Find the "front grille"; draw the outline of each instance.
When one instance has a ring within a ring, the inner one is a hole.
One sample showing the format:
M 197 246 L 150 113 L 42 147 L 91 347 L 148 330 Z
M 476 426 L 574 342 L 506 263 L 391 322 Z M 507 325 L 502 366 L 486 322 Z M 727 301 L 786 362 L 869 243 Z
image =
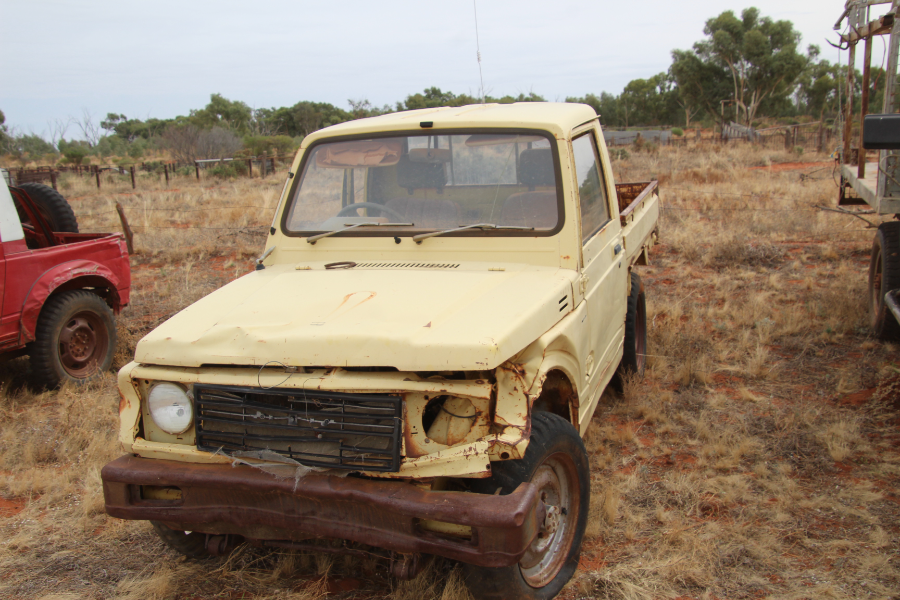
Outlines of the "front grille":
M 307 466 L 364 471 L 396 472 L 400 469 L 401 397 L 384 394 L 358 394 L 282 389 L 267 389 L 197 384 L 194 388 L 197 446 L 200 450 L 225 452 L 270 450 Z

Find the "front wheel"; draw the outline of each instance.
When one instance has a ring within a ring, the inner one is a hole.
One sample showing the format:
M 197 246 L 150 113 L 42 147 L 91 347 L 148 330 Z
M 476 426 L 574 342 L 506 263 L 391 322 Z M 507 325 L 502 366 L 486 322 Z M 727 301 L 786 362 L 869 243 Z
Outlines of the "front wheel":
M 522 459 L 492 463 L 493 477 L 474 483 L 478 492 L 509 494 L 525 481 L 538 486 L 540 500 L 546 505 L 546 516 L 536 537 L 518 564 L 501 568 L 492 568 L 464 565 L 465 580 L 470 593 L 478 600 L 547 600 L 556 596 L 576 571 L 587 520 L 590 491 L 588 459 L 581 437 L 569 422 L 554 413 L 538 412 L 532 416 L 531 440 Z
M 160 522 L 150 521 L 153 528 L 162 541 L 168 546 L 183 555 L 190 558 L 203 558 L 210 555 L 206 548 L 206 534 L 173 530 Z
M 31 344 L 29 352 L 33 368 L 37 375 L 47 387 L 55 387 L 66 381 L 82 383 L 96 378 L 111 367 L 116 344 L 116 329 L 112 311 L 103 299 L 91 292 L 84 290 L 76 290 L 60 294 L 47 300 L 41 311 L 35 333 L 35 341 Z

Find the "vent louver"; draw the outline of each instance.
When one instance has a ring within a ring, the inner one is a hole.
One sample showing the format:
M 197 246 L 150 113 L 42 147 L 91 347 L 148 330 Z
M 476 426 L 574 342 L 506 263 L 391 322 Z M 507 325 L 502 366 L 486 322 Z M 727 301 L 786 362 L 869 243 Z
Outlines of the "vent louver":
M 407 269 L 456 269 L 460 264 L 438 263 L 395 262 L 370 262 L 368 263 L 358 263 L 355 268 L 384 268 Z

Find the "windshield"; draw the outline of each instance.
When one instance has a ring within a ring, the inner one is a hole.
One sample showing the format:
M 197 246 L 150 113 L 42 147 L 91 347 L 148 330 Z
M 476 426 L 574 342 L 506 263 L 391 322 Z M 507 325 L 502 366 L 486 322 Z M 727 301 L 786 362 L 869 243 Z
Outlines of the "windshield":
M 498 228 L 482 227 L 462 230 L 464 235 L 539 235 L 553 232 L 560 221 L 556 169 L 550 139 L 540 134 L 511 132 L 507 133 L 398 136 L 317 144 L 311 151 L 289 204 L 284 222 L 287 232 L 303 235 L 354 228 L 346 235 L 414 235 L 423 231 L 454 229 L 476 224 L 494 224 Z

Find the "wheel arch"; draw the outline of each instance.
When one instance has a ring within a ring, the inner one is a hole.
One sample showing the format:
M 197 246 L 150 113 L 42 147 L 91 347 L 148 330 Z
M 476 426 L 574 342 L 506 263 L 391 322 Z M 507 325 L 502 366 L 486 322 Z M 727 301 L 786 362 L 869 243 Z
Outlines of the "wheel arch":
M 550 412 L 563 418 L 578 429 L 578 417 L 580 405 L 576 386 L 566 372 L 558 366 L 554 366 L 542 375 L 543 379 L 539 393 L 532 403 L 532 412 Z
M 72 290 L 87 289 L 102 298 L 117 315 L 127 302 L 120 293 L 120 279 L 113 271 L 99 263 L 87 260 L 76 260 L 57 265 L 46 271 L 37 279 L 23 302 L 20 320 L 20 333 L 23 343 L 34 341 L 36 327 L 42 309 L 50 297 Z

